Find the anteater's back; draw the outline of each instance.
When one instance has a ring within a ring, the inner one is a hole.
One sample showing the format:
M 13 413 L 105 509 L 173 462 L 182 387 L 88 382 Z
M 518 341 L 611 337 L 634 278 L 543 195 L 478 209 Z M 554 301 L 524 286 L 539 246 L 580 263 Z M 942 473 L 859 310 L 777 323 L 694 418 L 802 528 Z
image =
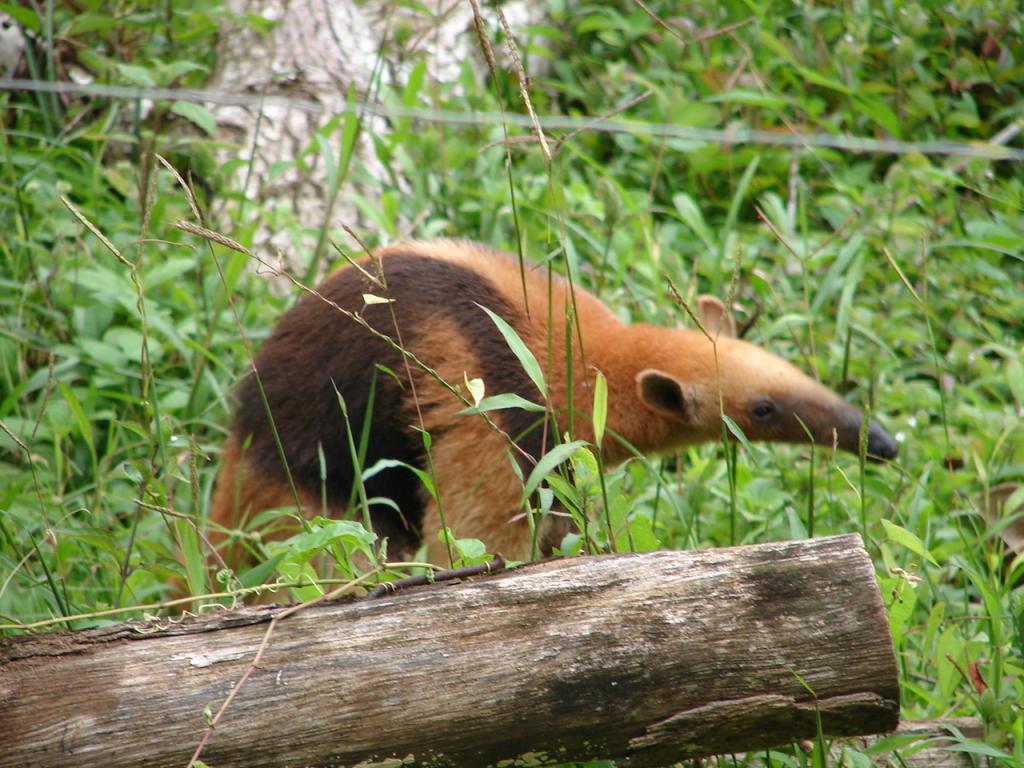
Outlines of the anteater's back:
M 256 366 L 288 467 L 307 513 L 318 510 L 326 497 L 327 512 L 336 516 L 349 505 L 355 473 L 340 399 L 344 399 L 355 445 L 359 446 L 368 409 L 370 422 L 364 469 L 383 459 L 394 459 L 427 471 L 420 425 L 431 433 L 436 466 L 462 497 L 475 491 L 482 505 L 494 507 L 491 485 L 506 486 L 515 481 L 505 455 L 506 442 L 480 420 L 455 415 L 464 405 L 392 345 L 337 309 L 357 314 L 383 336 L 406 348 L 453 386 L 461 386 L 465 375 L 484 379 L 489 394 L 512 392 L 535 401 L 539 395 L 482 305 L 497 313 L 525 336 L 531 335 L 521 300 L 506 287 L 520 288 L 518 264 L 507 255 L 470 244 L 446 242 L 393 247 L 378 254 L 383 286 L 348 265 L 320 285 L 318 295 L 306 294 L 282 319 L 257 355 Z M 227 527 L 264 508 L 295 504 L 256 379 L 251 373 L 238 388 L 238 407 L 211 518 Z M 399 511 L 381 503 L 373 506 L 375 525 L 399 550 L 416 550 L 429 498 L 417 477 L 404 467 L 381 471 L 366 482 L 366 497 L 390 498 Z M 529 455 L 540 456 L 542 433 L 536 414 L 504 409 L 492 417 Z M 377 265 L 365 258 L 359 266 L 376 276 Z M 366 304 L 366 294 L 391 301 Z

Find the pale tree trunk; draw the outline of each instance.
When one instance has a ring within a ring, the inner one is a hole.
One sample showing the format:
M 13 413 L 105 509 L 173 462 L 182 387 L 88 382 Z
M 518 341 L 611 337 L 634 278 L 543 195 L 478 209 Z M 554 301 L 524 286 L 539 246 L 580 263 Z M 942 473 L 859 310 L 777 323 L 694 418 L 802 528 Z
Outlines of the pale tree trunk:
M 455 82 L 465 61 L 473 61 L 482 78 L 486 71 L 479 53 L 471 6 L 464 0 L 450 0 L 413 5 L 382 0 L 228 0 L 227 9 L 239 19 L 260 18 L 269 25 L 224 22 L 217 50 L 217 66 L 205 88 L 228 96 L 271 97 L 263 103 L 211 104 L 222 140 L 229 144 L 220 157 L 221 163 L 241 159 L 235 174 L 246 199 L 260 203 L 249 214 L 258 217 L 253 250 L 273 262 L 280 251 L 285 266 L 302 275 L 316 247 L 326 249 L 320 231 L 327 226 L 335 239 L 358 252 L 358 247 L 342 229 L 347 226 L 369 241 L 407 238 L 415 234 L 412 221 L 399 221 L 394 233 L 374 231 L 378 226 L 363 215 L 352 199 L 355 192 L 375 206 L 383 192 L 408 186 L 400 170 L 391 174 L 378 159 L 370 135 L 389 131 L 386 120 L 365 116 L 345 183 L 338 190 L 331 190 L 323 147 L 315 141 L 317 132 L 356 102 L 377 100 L 381 88 L 404 87 L 415 64 L 424 61 L 428 80 L 439 83 Z M 545 19 L 547 4 L 536 0 L 515 0 L 501 5 L 525 50 L 529 26 Z M 336 165 L 342 164 L 339 128 L 325 136 Z M 414 106 L 428 109 L 437 92 L 426 87 Z M 488 25 L 498 26 L 494 10 L 486 10 Z M 228 225 L 219 205 L 214 219 Z M 325 258 L 339 258 L 332 250 Z

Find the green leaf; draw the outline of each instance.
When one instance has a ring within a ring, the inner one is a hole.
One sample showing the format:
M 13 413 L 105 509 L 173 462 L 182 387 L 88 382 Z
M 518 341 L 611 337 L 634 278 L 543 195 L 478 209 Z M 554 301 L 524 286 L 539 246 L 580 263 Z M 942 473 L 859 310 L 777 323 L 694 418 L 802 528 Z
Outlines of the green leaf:
M 999 761 L 1007 761 L 1006 764 L 1010 765 L 1011 756 L 1004 751 L 999 750 L 982 742 L 976 741 L 966 741 L 960 743 L 947 745 L 943 748 L 951 752 L 961 752 L 990 757 Z
M 456 538 L 450 528 L 444 527 L 437 534 L 438 541 L 453 548 L 457 554 L 452 564 L 454 568 L 478 564 L 492 560 L 492 555 L 488 554 L 484 543 L 474 538 Z
M 418 479 L 422 482 L 435 501 L 438 499 L 437 489 L 430 475 L 426 472 L 410 464 L 398 460 L 388 459 L 381 459 L 371 467 L 363 471 L 362 476 L 364 482 L 380 472 L 392 468 L 404 468 L 416 475 Z M 422 434 L 426 436 L 427 432 Z
M 750 451 L 750 444 L 743 430 L 728 416 L 722 413 L 721 418 L 730 433 L 738 440 L 745 450 Z
M 179 258 L 168 258 L 164 261 L 151 266 L 147 265 L 145 276 L 145 284 L 147 291 L 168 281 L 174 282 L 179 280 L 184 276 L 194 272 L 196 268 L 196 259 L 192 256 Z
M 541 369 L 534 355 L 511 326 L 502 318 L 487 308 L 477 304 L 492 320 L 519 361 L 524 370 L 537 387 L 543 397 L 547 398 L 546 387 Z
M 445 528 L 438 532 L 438 538 L 442 543 L 449 544 L 456 550 L 457 556 L 453 565 L 459 567 L 474 565 L 492 560 L 492 556 L 486 552 L 486 547 L 482 541 L 474 538 L 455 538 L 449 528 Z
M 532 402 L 514 393 L 506 393 L 482 398 L 475 406 L 467 407 L 459 411 L 458 415 L 478 414 L 490 411 L 517 408 L 527 411 L 541 413 L 545 410 L 544 406 Z
M 243 15 L 237 14 L 232 16 L 236 22 L 239 22 L 263 35 L 269 34 L 280 22 L 274 19 L 270 19 L 254 14 L 245 14 Z
M 146 87 L 155 87 L 157 83 L 148 69 L 137 65 L 128 64 L 120 62 L 115 62 L 114 67 L 126 81 L 134 85 Z
M 745 170 L 735 189 L 726 218 L 723 232 L 727 234 L 733 232 L 738 218 L 741 205 L 746 198 L 755 174 L 759 166 L 761 155 L 755 154 Z M 722 250 L 721 257 L 725 256 L 725 250 L 726 239 L 722 237 Z
M 180 78 L 184 75 L 193 72 L 206 72 L 207 68 L 196 62 L 185 60 L 179 60 L 162 65 L 159 69 L 160 78 L 163 83 L 171 83 Z
M 595 443 L 598 447 L 601 445 L 606 426 L 607 412 L 607 383 L 603 374 L 599 370 L 596 377 L 593 404 L 593 415 L 592 415 Z
M 568 459 L 579 449 L 588 444 L 581 439 L 556 446 L 544 455 L 531 472 L 525 484 L 519 505 L 524 504 L 529 499 L 545 477 L 558 466 Z
M 463 538 L 452 541 L 458 551 L 462 560 L 477 559 L 482 558 L 487 554 L 485 545 L 479 539 L 471 538 Z
M 216 124 L 216 120 L 212 112 L 205 107 L 197 103 L 181 101 L 175 101 L 171 107 L 171 112 L 180 116 L 188 120 L 197 126 L 210 136 L 214 136 L 217 128 Z
M 678 193 L 673 196 L 672 201 L 681 220 L 691 228 L 709 250 L 713 249 L 713 243 L 710 232 L 705 223 L 702 212 L 692 197 L 685 193 Z
M 965 222 L 965 229 L 970 237 L 984 242 L 995 249 L 1008 254 L 1020 254 L 1024 249 L 1024 236 L 1013 228 L 1001 223 L 980 219 L 973 219 Z
M 342 130 L 341 150 L 342 164 L 346 169 L 351 159 L 360 128 L 360 122 L 359 115 L 354 112 L 351 112 L 346 115 Z M 349 104 L 357 101 L 354 84 L 350 84 L 348 95 Z
M 88 49 L 81 49 L 77 54 L 82 66 L 99 75 L 105 77 L 111 76 L 115 68 L 115 62 L 108 58 Z
M 912 585 L 907 579 L 896 576 L 879 576 L 879 586 L 886 604 L 889 625 L 895 647 L 899 648 L 901 644 L 914 610 L 917 600 L 917 595 Z
M 759 91 L 751 89 L 735 89 L 708 97 L 704 100 L 709 103 L 718 103 L 737 104 L 762 107 L 777 110 L 783 110 L 787 105 L 787 100 L 783 97 L 771 94 L 764 94 Z
M 302 563 L 335 543 L 340 543 L 372 555 L 372 545 L 377 537 L 375 533 L 368 531 L 358 522 L 351 520 L 334 520 L 318 517 L 310 521 L 313 527 L 311 531 L 300 533 L 274 545 L 274 552 L 283 550 L 287 552 L 286 558 L 291 562 Z
M 0 3 L 0 10 L 11 16 L 19 25 L 37 33 L 42 31 L 41 21 L 35 12 L 18 4 L 6 3 Z
M 94 440 L 92 422 L 87 416 L 80 401 L 75 394 L 73 389 L 64 383 L 59 381 L 58 386 L 63 396 L 65 401 L 74 417 L 80 433 L 88 446 L 91 454 L 95 455 Z
M 190 520 L 178 519 L 175 523 L 185 561 L 186 579 L 191 594 L 201 594 L 206 591 L 207 582 L 207 566 L 205 554 L 200 546 L 196 528 Z
M 903 138 L 899 119 L 888 107 L 885 103 L 877 99 L 861 94 L 854 95 L 854 101 L 861 111 L 895 138 Z
M 99 340 L 83 337 L 78 340 L 78 345 L 86 355 L 102 367 L 110 369 L 116 369 L 125 366 L 128 360 L 122 350 Z
M 631 538 L 633 543 L 633 551 L 640 552 L 657 551 L 660 547 L 660 543 L 654 531 L 651 519 L 644 515 L 634 514 L 628 518 L 629 536 L 622 539 Z
M 927 549 L 921 539 L 913 533 L 883 518 L 881 522 L 889 540 L 909 550 L 915 554 L 925 559 L 933 565 L 938 566 L 938 563 Z
M 838 81 L 824 76 L 817 72 L 800 66 L 799 71 L 800 75 L 809 82 L 845 95 L 849 95 L 852 93 L 850 88 Z
M 964 570 L 981 596 L 988 616 L 990 636 L 998 636 L 1002 634 L 1002 616 L 1000 604 L 1000 597 L 990 581 L 973 567 L 965 565 Z
M 403 105 L 410 108 L 416 106 L 419 99 L 426 73 L 426 62 L 420 61 L 414 65 L 409 73 L 406 85 L 403 94 Z
M 1019 406 L 1024 407 L 1024 366 L 1018 358 L 1009 358 L 1005 364 L 1005 371 L 1008 386 Z
M 303 602 L 317 598 L 325 592 L 319 584 L 317 573 L 309 562 L 297 562 L 287 557 L 279 562 L 277 570 L 283 579 L 289 582 L 306 582 L 305 586 L 290 589 L 290 591 L 296 600 Z
M 919 742 L 923 742 L 927 737 L 920 734 L 909 733 L 907 734 L 901 734 L 891 735 L 880 738 L 864 748 L 863 752 L 867 755 L 879 755 L 892 752 L 896 750 L 904 750 Z M 918 747 L 912 751 L 917 751 L 922 747 Z
M 334 151 L 328 138 L 321 132 L 317 132 L 314 136 L 314 140 L 325 165 L 325 173 L 329 188 L 334 189 L 338 183 L 338 166 L 334 155 Z
M 251 568 L 239 574 L 238 579 L 243 587 L 252 587 L 261 584 L 267 580 L 287 554 L 286 550 L 275 554 Z
M 771 34 L 767 26 L 763 27 L 758 24 L 757 37 L 761 44 L 767 49 L 773 52 L 792 66 L 796 67 L 797 63 L 788 47 L 777 37 Z
M 940 636 L 936 646 L 935 663 L 940 696 L 943 701 L 948 701 L 961 680 L 960 672 L 954 661 L 964 659 L 964 645 L 958 634 L 955 626 L 949 626 Z

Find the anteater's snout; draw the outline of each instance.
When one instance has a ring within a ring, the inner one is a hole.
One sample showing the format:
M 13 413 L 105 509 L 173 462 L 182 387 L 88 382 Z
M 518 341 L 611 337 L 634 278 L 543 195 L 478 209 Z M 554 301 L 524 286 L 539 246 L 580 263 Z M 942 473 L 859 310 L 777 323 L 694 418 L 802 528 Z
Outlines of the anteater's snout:
M 898 456 L 899 446 L 895 439 L 872 418 L 868 423 L 865 450 L 866 456 L 869 460 L 877 462 L 893 460 Z M 857 456 L 861 451 L 861 434 L 864 416 L 860 410 L 844 403 L 842 419 L 842 426 L 837 429 L 838 447 Z
M 871 420 L 869 424 L 867 446 L 867 452 L 868 458 L 876 460 L 892 460 L 897 457 L 899 449 L 897 441 L 890 435 L 875 421 Z

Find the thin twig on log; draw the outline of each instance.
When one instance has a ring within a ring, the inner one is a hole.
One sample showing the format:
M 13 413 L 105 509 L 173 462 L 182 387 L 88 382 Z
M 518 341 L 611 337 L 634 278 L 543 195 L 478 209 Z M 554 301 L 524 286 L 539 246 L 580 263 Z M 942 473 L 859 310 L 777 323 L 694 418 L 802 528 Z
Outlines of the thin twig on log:
M 375 599 L 390 594 L 394 594 L 402 590 L 434 583 L 464 579 L 482 575 L 495 574 L 505 569 L 505 559 L 499 554 L 494 559 L 484 563 L 415 576 L 411 576 L 390 582 L 383 582 L 377 586 L 366 595 L 366 599 Z

